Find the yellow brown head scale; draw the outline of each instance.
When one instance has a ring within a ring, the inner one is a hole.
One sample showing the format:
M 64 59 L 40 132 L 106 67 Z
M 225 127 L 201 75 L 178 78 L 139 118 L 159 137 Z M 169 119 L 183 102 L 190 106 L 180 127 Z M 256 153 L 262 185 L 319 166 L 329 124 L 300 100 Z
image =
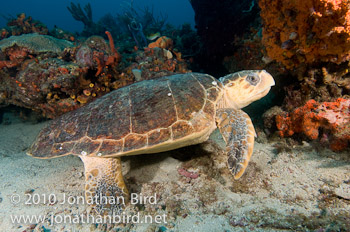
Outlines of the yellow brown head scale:
M 224 107 L 238 109 L 240 109 L 261 98 L 264 97 L 275 83 L 273 77 L 269 73 L 264 70 L 247 70 L 239 72 L 227 75 L 219 79 L 224 86 Z

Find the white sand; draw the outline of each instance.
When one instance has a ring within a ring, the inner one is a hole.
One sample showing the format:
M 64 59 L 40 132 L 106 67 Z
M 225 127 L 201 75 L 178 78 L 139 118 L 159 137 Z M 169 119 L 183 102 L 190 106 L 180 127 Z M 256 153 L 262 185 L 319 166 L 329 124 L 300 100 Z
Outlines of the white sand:
M 78 157 L 70 156 L 47 160 L 35 159 L 24 154 L 26 150 L 45 123 L 36 124 L 24 123 L 14 118 L 9 126 L 0 123 L 0 231 L 44 231 L 44 228 L 53 231 L 161 231 L 165 229 L 172 231 L 282 231 L 294 230 L 305 231 L 320 229 L 350 229 L 350 200 L 345 198 L 349 197 L 350 181 L 350 157 L 348 153 L 337 154 L 327 150 L 317 152 L 307 144 L 293 148 L 292 151 L 278 153 L 272 144 L 262 144 L 256 143 L 254 155 L 246 172 L 240 180 L 234 181 L 222 163 L 225 154 L 220 148 L 223 144 L 218 134 L 214 134 L 209 142 L 199 146 L 171 153 L 130 157 L 124 159 L 123 171 L 130 191 L 147 196 L 157 195 L 157 205 L 131 206 L 125 211 L 130 214 L 139 212 L 143 215 L 166 215 L 167 224 L 133 223 L 119 225 L 82 223 L 78 224 L 50 224 L 52 214 L 58 218 L 68 215 L 86 214 L 86 206 L 79 204 L 40 204 L 26 205 L 27 196 L 40 196 L 41 200 L 53 193 L 61 203 L 63 196 L 82 196 L 84 187 L 84 174 L 83 165 Z M 45 219 L 43 223 L 12 223 L 11 218 L 15 215 L 42 215 Z M 187 161 L 181 161 L 170 156 L 183 152 L 196 153 L 193 158 Z M 191 179 L 177 174 L 180 167 L 199 174 L 199 178 Z M 16 202 L 18 195 L 22 201 L 15 204 L 11 203 L 11 196 Z

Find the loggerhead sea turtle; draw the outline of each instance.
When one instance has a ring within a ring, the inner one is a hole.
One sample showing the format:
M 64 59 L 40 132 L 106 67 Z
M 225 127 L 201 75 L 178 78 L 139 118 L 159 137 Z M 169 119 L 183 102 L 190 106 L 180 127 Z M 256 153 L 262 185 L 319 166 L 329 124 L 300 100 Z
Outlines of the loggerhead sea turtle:
M 79 156 L 84 163 L 86 184 L 85 189 L 85 197 L 103 196 L 128 197 L 128 192 L 122 176 L 121 156 L 161 152 L 199 143 L 206 141 L 213 131 L 218 127 L 226 144 L 227 164 L 235 179 L 240 178 L 245 171 L 253 151 L 255 132 L 254 127 L 248 115 L 240 109 L 265 96 L 275 83 L 273 77 L 264 70 L 248 70 L 226 75 L 218 80 L 208 74 L 191 73 L 168 76 L 153 80 L 142 81 L 113 91 L 78 109 L 51 121 L 40 133 L 27 153 L 31 156 L 44 159 L 63 156 L 71 154 Z M 120 209 L 121 205 L 112 207 Z

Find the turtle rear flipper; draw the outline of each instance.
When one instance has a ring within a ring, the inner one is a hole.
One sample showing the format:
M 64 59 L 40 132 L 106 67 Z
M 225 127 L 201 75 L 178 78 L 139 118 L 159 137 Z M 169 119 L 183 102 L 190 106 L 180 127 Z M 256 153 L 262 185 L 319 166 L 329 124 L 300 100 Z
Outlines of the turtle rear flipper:
M 254 127 L 250 118 L 246 113 L 241 110 L 239 110 L 228 108 L 217 109 L 216 119 L 218 127 L 222 136 L 226 143 L 227 159 L 227 164 L 235 179 L 240 178 L 243 174 L 248 164 L 252 154 L 254 145 L 254 138 L 256 135 Z
M 126 204 L 128 200 L 128 192 L 123 179 L 122 172 L 122 167 L 120 158 L 102 158 L 96 157 L 80 156 L 84 164 L 85 170 L 85 196 L 87 203 L 95 209 L 98 214 L 121 213 Z

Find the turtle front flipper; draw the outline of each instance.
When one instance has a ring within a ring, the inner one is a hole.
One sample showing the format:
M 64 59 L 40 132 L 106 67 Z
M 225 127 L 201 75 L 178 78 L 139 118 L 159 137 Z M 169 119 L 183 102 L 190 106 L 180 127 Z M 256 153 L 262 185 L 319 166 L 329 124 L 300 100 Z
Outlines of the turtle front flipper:
M 113 212 L 118 214 L 121 213 L 127 202 L 129 197 L 128 192 L 123 179 L 122 172 L 122 167 L 120 158 L 100 158 L 96 157 L 80 156 L 84 164 L 85 170 L 85 197 L 88 204 L 98 213 L 103 215 L 113 213 Z
M 254 127 L 250 118 L 246 113 L 241 110 L 239 110 L 228 108 L 217 109 L 216 119 L 218 127 L 226 143 L 227 159 L 227 164 L 235 179 L 240 178 L 243 174 L 247 166 L 252 154 L 254 145 L 254 138 L 256 135 Z

